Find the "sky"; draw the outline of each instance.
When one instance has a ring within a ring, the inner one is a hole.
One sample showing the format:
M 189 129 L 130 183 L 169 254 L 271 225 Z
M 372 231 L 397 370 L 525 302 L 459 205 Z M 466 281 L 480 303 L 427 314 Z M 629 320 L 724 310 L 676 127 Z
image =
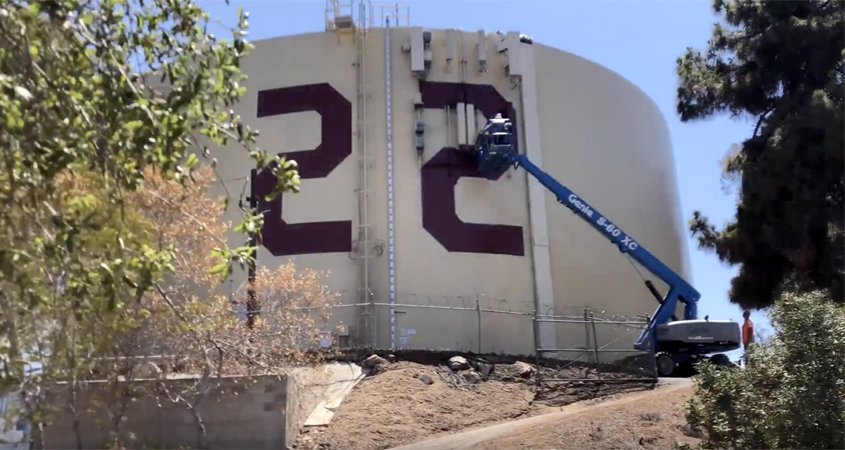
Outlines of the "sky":
M 683 124 L 675 111 L 677 80 L 674 64 L 687 47 L 704 48 L 718 19 L 711 9 L 711 0 L 411 0 L 400 2 L 408 6 L 410 25 L 432 28 L 456 28 L 468 31 L 518 31 L 530 35 L 534 41 L 583 57 L 614 71 L 640 88 L 657 104 L 668 124 L 673 146 L 684 224 L 697 209 L 719 226 L 730 220 L 735 212 L 735 190 L 726 192 L 721 177 L 720 161 L 732 146 L 749 137 L 754 126 L 749 119 L 736 119 L 725 116 Z M 206 10 L 227 24 L 233 24 L 238 5 L 249 12 L 249 39 L 256 40 L 308 32 L 323 31 L 325 0 L 231 0 L 229 6 L 222 0 L 200 0 Z M 731 319 L 741 323 L 742 311 L 728 300 L 728 290 L 736 269 L 720 262 L 715 255 L 698 249 L 696 240 L 687 233 L 687 243 L 693 275 L 690 281 L 702 294 L 699 304 L 699 316 L 709 315 L 711 319 Z M 754 311 L 752 315 L 756 331 L 770 335 L 771 330 L 765 313 Z

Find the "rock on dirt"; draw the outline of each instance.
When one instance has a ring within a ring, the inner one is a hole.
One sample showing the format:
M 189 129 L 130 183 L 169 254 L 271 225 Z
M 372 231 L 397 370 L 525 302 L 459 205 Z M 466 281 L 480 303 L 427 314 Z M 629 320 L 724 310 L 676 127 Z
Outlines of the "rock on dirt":
M 493 371 L 495 377 L 503 381 L 508 381 L 527 380 L 533 377 L 537 372 L 536 368 L 532 365 L 521 361 L 517 361 L 512 364 L 504 364 L 496 365 Z
M 363 369 L 374 369 L 378 370 L 379 366 L 383 366 L 388 364 L 387 360 L 375 354 L 373 354 L 363 360 L 362 365 Z
M 461 377 L 467 382 L 471 384 L 476 384 L 482 381 L 481 377 L 478 373 L 473 370 L 467 370 L 461 372 Z
M 478 360 L 474 362 L 476 367 L 477 365 L 477 370 L 481 375 L 488 378 L 494 369 L 493 365 L 483 360 Z
M 452 370 L 455 371 L 465 370 L 470 368 L 469 361 L 468 363 L 467 359 L 461 356 L 455 356 L 449 359 L 449 365 Z
M 524 378 L 528 378 L 532 376 L 536 371 L 535 367 L 527 363 L 520 361 L 516 361 L 512 366 L 519 377 Z

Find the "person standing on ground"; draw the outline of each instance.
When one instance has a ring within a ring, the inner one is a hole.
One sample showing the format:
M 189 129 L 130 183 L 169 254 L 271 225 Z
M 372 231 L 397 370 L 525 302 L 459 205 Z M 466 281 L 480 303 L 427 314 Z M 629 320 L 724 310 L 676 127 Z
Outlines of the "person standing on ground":
M 743 313 L 744 321 L 742 325 L 742 340 L 743 348 L 745 353 L 743 356 L 743 363 L 747 362 L 747 353 L 749 346 L 754 342 L 754 336 L 753 323 L 750 318 L 750 311 L 746 309 Z

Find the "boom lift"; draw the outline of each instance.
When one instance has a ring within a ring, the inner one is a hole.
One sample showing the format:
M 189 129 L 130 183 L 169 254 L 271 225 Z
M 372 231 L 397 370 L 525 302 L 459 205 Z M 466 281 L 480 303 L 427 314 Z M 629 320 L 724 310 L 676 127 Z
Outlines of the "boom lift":
M 496 172 L 511 166 L 523 168 L 556 196 L 557 200 L 587 222 L 621 250 L 668 285 L 669 289 L 665 296 L 661 295 L 650 280 L 645 280 L 646 287 L 660 304 L 650 319 L 647 327 L 633 345 L 636 350 L 654 351 L 659 375 L 668 376 L 691 369 L 696 362 L 708 358 L 717 365 L 731 365 L 729 359 L 723 353 L 740 347 L 740 329 L 738 323 L 726 320 L 714 321 L 697 319 L 697 303 L 701 295 L 696 289 L 652 254 L 648 250 L 581 198 L 535 165 L 524 155 L 517 152 L 513 144 L 512 122 L 498 114 L 495 118 L 489 119 L 477 137 L 474 149 L 479 169 L 483 172 Z M 677 320 L 674 314 L 679 300 L 684 306 L 683 320 Z

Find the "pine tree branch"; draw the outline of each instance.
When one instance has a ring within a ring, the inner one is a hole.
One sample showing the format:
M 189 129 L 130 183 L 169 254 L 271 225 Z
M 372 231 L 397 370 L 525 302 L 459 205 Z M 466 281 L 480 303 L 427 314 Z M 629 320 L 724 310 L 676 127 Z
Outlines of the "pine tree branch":
M 764 120 L 766 120 L 771 114 L 774 109 L 773 107 L 768 107 L 767 110 L 762 113 L 760 117 L 759 117 L 754 129 L 752 136 L 752 138 L 754 138 L 758 137 L 758 132 Z

